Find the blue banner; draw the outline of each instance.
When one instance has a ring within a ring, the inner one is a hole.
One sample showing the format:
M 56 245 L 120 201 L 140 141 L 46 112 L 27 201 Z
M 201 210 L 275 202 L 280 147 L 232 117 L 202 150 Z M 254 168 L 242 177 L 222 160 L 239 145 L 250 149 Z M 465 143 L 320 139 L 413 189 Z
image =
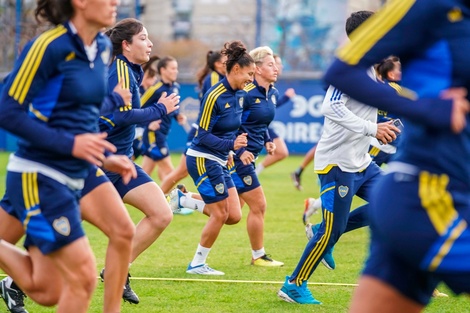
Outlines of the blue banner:
M 321 134 L 323 123 L 323 117 L 321 113 L 321 106 L 325 92 L 325 88 L 321 80 L 282 80 L 275 84 L 281 95 L 289 88 L 293 88 L 297 94 L 289 102 L 277 108 L 275 119 L 270 125 L 278 135 L 285 140 L 290 153 L 295 154 L 304 154 L 314 145 L 318 142 Z M 195 122 L 198 116 L 199 108 L 196 85 L 190 84 L 181 84 L 181 97 L 182 99 L 180 112 L 184 114 L 188 117 L 188 122 L 185 127 L 181 127 L 174 122 L 169 137 L 169 146 L 171 151 L 184 151 L 186 142 L 186 133 L 184 128 L 190 127 L 191 123 Z

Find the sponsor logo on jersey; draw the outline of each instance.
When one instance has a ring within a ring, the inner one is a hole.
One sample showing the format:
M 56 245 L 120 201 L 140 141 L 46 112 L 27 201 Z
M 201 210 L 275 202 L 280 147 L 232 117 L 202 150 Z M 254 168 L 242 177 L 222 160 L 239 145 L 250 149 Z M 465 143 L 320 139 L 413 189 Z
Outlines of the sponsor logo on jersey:
M 338 187 L 338 191 L 339 195 L 343 198 L 348 194 L 349 188 L 346 186 L 341 185 L 341 186 Z

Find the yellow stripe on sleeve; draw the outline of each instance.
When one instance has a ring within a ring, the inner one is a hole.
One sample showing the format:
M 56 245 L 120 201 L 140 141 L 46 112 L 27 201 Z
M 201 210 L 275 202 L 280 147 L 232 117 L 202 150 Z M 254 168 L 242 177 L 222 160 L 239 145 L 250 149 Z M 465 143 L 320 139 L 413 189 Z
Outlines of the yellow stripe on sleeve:
M 205 103 L 203 113 L 201 116 L 200 127 L 201 127 L 206 130 L 208 129 L 210 122 L 212 112 L 214 105 L 216 102 L 218 97 L 226 91 L 226 90 L 223 84 L 221 84 L 213 90 L 211 92 L 206 99 L 207 99 Z
M 356 65 L 365 54 L 388 32 L 402 19 L 414 4 L 417 0 L 392 0 L 379 11 L 366 20 L 360 27 L 351 34 L 351 42 L 340 48 L 337 53 L 338 58 L 349 65 Z
M 256 85 L 252 83 L 249 84 L 244 87 L 244 91 L 248 92 L 252 90 L 256 87 Z
M 219 76 L 217 72 L 213 71 L 211 74 L 211 79 L 210 77 L 211 83 L 211 87 L 215 85 L 215 84 L 219 82 Z
M 19 104 L 23 104 L 27 94 L 31 86 L 34 77 L 44 56 L 46 50 L 50 43 L 67 32 L 66 28 L 62 25 L 60 25 L 55 28 L 48 31 L 39 36 L 30 49 L 27 54 L 8 92 L 9 96 L 15 99 Z
M 164 84 L 160 81 L 154 85 L 148 88 L 141 97 L 141 106 L 144 107 L 149 99 L 153 96 L 153 94 Z

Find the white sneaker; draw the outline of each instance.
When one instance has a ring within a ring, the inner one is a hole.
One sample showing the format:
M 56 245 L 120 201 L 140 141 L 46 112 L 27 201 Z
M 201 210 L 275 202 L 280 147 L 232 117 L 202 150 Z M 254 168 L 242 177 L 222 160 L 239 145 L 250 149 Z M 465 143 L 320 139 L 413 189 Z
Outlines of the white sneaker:
M 172 190 L 167 197 L 167 199 L 169 203 L 169 205 L 173 213 L 178 213 L 180 212 L 182 207 L 180 204 L 180 198 L 183 196 L 185 196 L 183 192 L 182 192 L 177 188 L 176 188 Z
M 304 211 L 302 219 L 305 226 L 307 224 L 310 217 L 311 216 L 316 213 L 317 213 L 320 208 L 315 206 L 316 199 L 314 198 L 306 198 L 304 202 Z
M 217 270 L 213 269 L 206 264 L 203 264 L 192 267 L 190 262 L 186 271 L 186 273 L 190 274 L 209 275 L 225 275 L 225 273 Z

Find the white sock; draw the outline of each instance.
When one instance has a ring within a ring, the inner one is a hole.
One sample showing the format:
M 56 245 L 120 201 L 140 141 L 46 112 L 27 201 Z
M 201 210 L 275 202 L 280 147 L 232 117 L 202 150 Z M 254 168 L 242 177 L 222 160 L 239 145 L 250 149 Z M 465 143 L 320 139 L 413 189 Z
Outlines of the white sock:
M 191 263 L 192 268 L 193 267 L 198 265 L 205 264 L 206 262 L 207 257 L 211 249 L 212 248 L 206 248 L 198 244 L 198 247 L 195 254 L 193 259 Z
M 201 200 L 192 198 L 192 194 L 189 193 L 185 196 L 180 198 L 180 202 L 181 206 L 187 208 L 192 209 L 201 213 L 203 213 L 204 207 L 205 207 L 205 203 Z
M 264 166 L 262 164 L 258 164 L 260 165 L 257 165 L 255 169 L 255 173 L 258 175 L 264 170 Z
M 258 250 L 252 250 L 252 254 L 253 260 L 255 260 L 265 255 L 266 254 L 265 251 L 264 247 Z
M 322 203 L 321 199 L 320 197 L 316 199 L 314 203 L 313 207 L 317 210 L 321 209 Z

